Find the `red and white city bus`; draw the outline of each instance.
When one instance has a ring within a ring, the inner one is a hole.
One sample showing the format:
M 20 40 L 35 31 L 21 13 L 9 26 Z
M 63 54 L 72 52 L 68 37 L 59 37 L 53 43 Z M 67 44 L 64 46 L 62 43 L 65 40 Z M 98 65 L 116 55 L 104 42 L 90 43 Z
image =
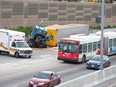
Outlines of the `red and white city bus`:
M 108 31 L 106 32 L 104 32 L 104 44 L 103 42 L 104 48 L 104 53 L 105 55 L 109 55 L 116 54 L 116 32 Z M 101 32 L 97 32 L 96 35 L 99 36 L 101 35 Z
M 100 48 L 100 38 L 99 34 L 98 36 L 95 34 L 85 35 L 81 34 L 83 35 L 79 34 L 81 35 L 72 35 L 71 37 L 67 38 L 62 38 L 59 44 L 58 55 L 58 60 L 68 61 L 79 62 L 84 62 L 90 58 L 94 55 L 96 54 L 97 47 L 98 48 Z
M 92 34 L 86 35 L 82 34 L 72 35 L 68 38 L 62 38 L 59 43 L 58 56 L 58 58 L 56 59 L 66 61 L 80 62 L 84 62 L 90 58 L 94 55 L 96 54 L 100 54 L 100 53 L 101 37 L 100 32 L 95 33 L 97 34 Z M 116 53 L 116 32 L 106 31 L 108 32 L 104 32 L 103 50 L 103 53 L 106 55 L 110 55 Z

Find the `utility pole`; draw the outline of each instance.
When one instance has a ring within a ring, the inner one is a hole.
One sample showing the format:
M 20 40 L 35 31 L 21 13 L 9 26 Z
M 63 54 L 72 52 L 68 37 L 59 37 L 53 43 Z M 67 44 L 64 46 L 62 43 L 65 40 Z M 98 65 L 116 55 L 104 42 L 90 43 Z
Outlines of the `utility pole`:
M 101 6 L 102 4 L 101 8 L 102 6 L 101 13 L 101 59 L 100 57 L 101 61 L 100 64 L 101 62 L 100 66 L 100 70 L 103 70 L 103 43 L 104 39 L 103 36 L 104 38 L 103 32 L 104 34 L 104 0 L 102 0 L 102 2 Z

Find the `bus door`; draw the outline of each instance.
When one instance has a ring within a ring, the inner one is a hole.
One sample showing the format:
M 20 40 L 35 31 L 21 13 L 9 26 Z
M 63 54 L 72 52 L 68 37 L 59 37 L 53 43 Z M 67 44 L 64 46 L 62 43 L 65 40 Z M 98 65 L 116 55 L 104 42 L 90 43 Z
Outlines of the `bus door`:
M 83 44 L 80 44 L 79 49 L 79 58 L 78 62 L 81 62 L 82 61 L 83 53 Z

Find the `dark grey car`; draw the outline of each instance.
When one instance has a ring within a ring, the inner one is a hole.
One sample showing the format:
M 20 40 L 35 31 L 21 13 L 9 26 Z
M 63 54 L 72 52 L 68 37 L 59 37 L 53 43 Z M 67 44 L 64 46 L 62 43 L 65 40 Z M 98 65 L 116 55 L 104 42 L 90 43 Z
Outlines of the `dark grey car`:
M 99 55 L 94 55 L 92 58 L 87 61 L 86 66 L 87 69 L 100 69 L 101 60 L 100 62 L 100 60 L 101 56 Z M 109 67 L 111 64 L 109 57 L 105 55 L 103 55 L 103 68 Z

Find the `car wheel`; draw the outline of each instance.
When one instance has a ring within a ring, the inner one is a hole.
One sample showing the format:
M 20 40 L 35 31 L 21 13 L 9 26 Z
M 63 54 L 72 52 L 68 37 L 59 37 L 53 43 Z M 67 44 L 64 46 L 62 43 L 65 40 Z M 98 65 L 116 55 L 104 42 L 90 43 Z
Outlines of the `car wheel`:
M 108 67 L 111 66 L 111 62 L 110 61 Z
M 89 69 L 89 68 L 86 63 L 86 68 Z
M 1 54 L 2 54 L 1 50 L 0 53 Z
M 15 54 L 16 59 L 17 58 L 19 58 L 19 53 L 17 51 Z
M 88 69 L 91 69 L 87 67 L 85 67 Z
M 46 87 L 51 87 L 49 82 Z
M 61 83 L 61 80 L 59 78 L 58 83 L 57 85 Z

